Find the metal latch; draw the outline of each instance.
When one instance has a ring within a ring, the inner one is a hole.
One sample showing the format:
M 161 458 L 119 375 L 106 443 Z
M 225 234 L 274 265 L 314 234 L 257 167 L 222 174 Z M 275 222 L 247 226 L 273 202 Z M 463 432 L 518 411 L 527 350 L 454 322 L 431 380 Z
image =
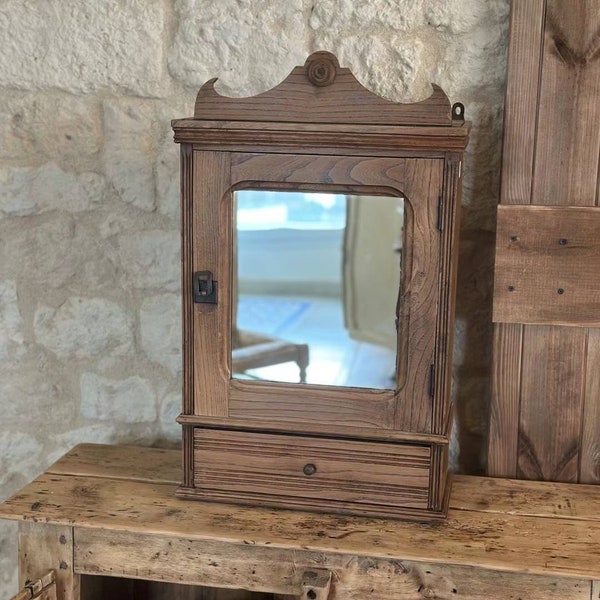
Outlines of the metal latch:
M 208 271 L 193 272 L 193 299 L 195 303 L 217 304 L 217 281 L 213 280 L 212 272 Z

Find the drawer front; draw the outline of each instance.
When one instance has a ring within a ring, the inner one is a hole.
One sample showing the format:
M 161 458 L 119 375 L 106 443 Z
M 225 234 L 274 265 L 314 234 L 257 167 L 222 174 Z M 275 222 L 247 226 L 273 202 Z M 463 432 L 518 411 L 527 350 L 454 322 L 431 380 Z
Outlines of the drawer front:
M 316 438 L 297 436 L 196 428 L 195 432 L 194 483 L 196 490 L 208 498 L 225 500 L 233 495 L 242 500 L 259 503 L 261 496 L 272 498 L 288 499 L 287 506 L 314 505 L 318 502 L 336 502 L 346 505 L 380 505 L 424 509 L 428 507 L 431 448 L 425 446 Z

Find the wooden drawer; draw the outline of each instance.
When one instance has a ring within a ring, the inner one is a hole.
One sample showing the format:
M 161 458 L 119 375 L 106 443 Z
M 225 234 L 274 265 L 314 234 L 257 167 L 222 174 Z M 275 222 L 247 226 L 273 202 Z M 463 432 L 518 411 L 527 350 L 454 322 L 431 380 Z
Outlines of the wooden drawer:
M 207 499 L 227 501 L 233 500 L 323 510 L 330 508 L 356 510 L 360 505 L 369 506 L 404 507 L 424 510 L 428 508 L 431 448 L 427 446 L 316 438 L 301 436 L 196 428 L 194 436 L 194 494 Z

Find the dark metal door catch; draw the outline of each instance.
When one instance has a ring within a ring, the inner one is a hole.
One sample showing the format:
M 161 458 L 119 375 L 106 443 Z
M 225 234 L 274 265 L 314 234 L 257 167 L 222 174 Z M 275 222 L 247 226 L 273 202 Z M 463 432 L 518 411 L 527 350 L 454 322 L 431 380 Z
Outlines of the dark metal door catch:
M 193 272 L 193 299 L 195 303 L 217 304 L 217 281 L 213 280 L 212 272 L 208 271 Z

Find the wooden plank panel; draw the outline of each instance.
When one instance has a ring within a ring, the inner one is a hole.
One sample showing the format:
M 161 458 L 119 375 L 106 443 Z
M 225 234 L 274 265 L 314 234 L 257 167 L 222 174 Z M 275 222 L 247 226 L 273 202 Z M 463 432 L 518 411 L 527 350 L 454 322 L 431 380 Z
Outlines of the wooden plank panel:
M 74 572 L 73 561 L 73 529 L 66 524 L 60 525 L 54 525 L 31 522 L 19 523 L 19 587 L 24 587 L 27 581 L 34 581 L 44 576 L 48 571 L 53 570 L 55 574 L 57 595 L 60 600 L 80 600 L 80 576 Z
M 519 440 L 518 478 L 576 482 L 578 477 L 578 460 L 581 441 L 581 420 L 583 400 L 584 370 L 580 362 L 585 355 L 587 330 L 578 328 L 563 328 L 548 326 L 526 326 L 524 334 L 524 346 L 527 350 L 523 356 L 523 370 L 526 375 L 523 380 Z
M 507 95 L 504 154 L 502 196 L 502 203 L 592 206 L 597 202 L 600 134 L 600 76 L 598 54 L 600 18 L 600 3 L 596 0 L 580 0 L 570 3 L 548 0 L 543 22 L 543 51 L 526 50 L 526 40 L 539 39 L 539 21 L 523 19 L 524 11 L 535 10 L 533 2 L 513 2 L 511 41 L 508 88 L 516 81 L 523 81 L 523 73 L 529 64 L 531 82 L 528 94 L 512 96 L 512 109 Z M 495 338 L 508 327 L 522 328 L 523 332 L 522 365 L 506 359 L 519 353 L 518 336 L 513 336 L 512 346 L 502 348 L 502 355 L 495 358 L 489 453 L 491 461 L 489 473 L 508 477 L 515 473 L 512 457 L 516 430 L 505 422 L 501 426 L 502 436 L 494 435 L 498 425 L 494 420 L 516 410 L 522 410 L 521 425 L 525 427 L 519 442 L 519 468 L 527 471 L 529 477 L 541 477 L 543 472 L 573 480 L 573 470 L 578 458 L 579 437 L 575 437 L 576 423 L 582 419 L 583 371 L 586 367 L 585 331 L 575 334 L 567 329 L 502 324 L 495 325 Z M 538 95 L 533 87 L 540 83 L 535 134 L 532 139 L 531 98 Z M 552 352 L 543 352 L 546 346 L 565 347 L 563 362 L 559 366 Z M 554 399 L 551 411 L 547 411 L 541 401 L 538 385 L 541 381 L 546 397 Z M 568 424 L 569 433 L 558 433 L 558 439 L 549 439 L 557 433 L 556 421 Z M 505 446 L 511 454 L 499 461 Z M 569 393 L 559 387 L 563 381 L 567 382 Z M 538 424 L 530 429 L 536 410 Z M 537 463 L 540 456 L 545 456 L 543 468 Z M 577 350 L 573 346 L 573 336 L 578 337 Z M 540 73 L 534 75 L 533 64 L 537 64 Z M 522 193 L 505 192 L 521 187 Z M 539 16 L 544 9 L 537 3 Z M 532 155 L 536 164 L 530 170 Z M 553 446 L 551 457 L 545 451 Z M 519 132 L 519 128 L 525 128 L 526 136 Z M 517 393 L 521 377 L 521 392 Z M 518 395 L 521 408 L 515 402 Z M 519 126 L 516 119 L 523 119 Z
M 194 178 L 193 203 L 193 271 L 211 271 L 215 281 L 228 282 L 230 274 L 226 269 L 228 263 L 224 255 L 230 247 L 230 227 L 223 225 L 227 215 L 223 215 L 222 199 L 229 187 L 230 163 L 229 153 L 211 152 L 194 152 L 193 160 Z M 226 365 L 230 364 L 231 345 L 224 333 L 230 329 L 220 330 L 219 326 L 223 327 L 230 321 L 230 304 L 228 297 L 227 284 L 224 289 L 218 290 L 218 304 L 195 304 L 193 323 L 194 339 L 194 415 L 228 416 L 227 391 L 229 375 Z M 212 318 L 213 312 L 218 312 L 219 319 Z
M 454 475 L 450 507 L 460 510 L 553 517 L 586 520 L 600 520 L 600 495 L 596 486 L 588 485 L 575 486 L 567 484 Z M 180 451 L 136 446 L 121 446 L 94 444 L 83 444 L 78 446 L 49 468 L 48 474 L 59 475 L 82 475 L 92 478 L 106 478 L 139 482 L 163 483 L 172 487 L 179 482 Z
M 181 454 L 179 450 L 134 446 L 95 444 L 81 444 L 76 446 L 64 456 L 48 468 L 47 473 L 62 475 L 77 475 L 93 477 L 150 482 L 176 484 L 180 483 Z
M 538 118 L 538 134 L 536 148 L 532 204 L 594 206 L 596 199 L 597 178 L 600 153 L 600 44 L 600 3 L 596 0 L 581 0 L 566 3 L 562 0 L 547 0 L 544 44 Z
M 521 515 L 565 519 L 574 519 L 588 521 L 600 521 L 600 489 L 593 485 L 579 485 L 510 479 L 485 478 L 453 475 L 453 491 L 450 504 L 453 509 L 496 513 L 500 515 Z
M 178 501 L 171 486 L 72 476 L 43 475 L 0 507 L 2 517 L 30 520 L 43 518 L 49 523 L 96 529 L 105 529 L 182 537 L 186 539 L 209 540 L 292 549 L 302 548 L 318 552 L 335 552 L 373 558 L 393 558 L 405 560 L 466 565 L 522 573 L 525 564 L 529 573 L 600 580 L 600 522 L 571 519 L 554 519 L 467 511 L 451 509 L 447 520 L 434 526 L 384 519 L 374 519 L 288 511 L 284 514 L 267 509 Z
M 505 107 L 501 187 L 501 204 L 527 204 L 531 202 L 533 169 L 536 137 L 540 68 L 543 44 L 543 30 L 546 0 L 530 0 L 512 3 L 508 58 L 508 74 Z M 494 325 L 493 338 L 493 362 L 487 473 L 497 477 L 515 477 L 517 468 L 518 430 L 518 416 L 520 408 L 521 382 L 522 326 L 500 323 Z
M 505 104 L 504 138 L 502 164 L 501 204 L 528 204 L 531 200 L 533 166 L 535 149 L 540 69 L 543 39 L 543 29 L 546 0 L 527 0 L 512 2 L 510 33 L 508 56 L 508 74 Z
M 415 600 L 424 596 L 447 600 L 488 600 L 498 597 L 498 590 L 502 590 L 502 600 L 589 600 L 590 581 L 507 573 L 469 567 L 381 559 L 359 558 L 333 553 L 320 554 L 300 549 L 295 550 L 250 546 L 246 544 L 234 545 L 211 541 L 196 541 L 183 538 L 163 538 L 120 532 L 108 532 L 100 530 L 77 530 L 76 535 L 75 562 L 78 573 L 106 574 L 198 585 L 210 585 L 233 589 L 241 588 L 287 595 L 298 599 L 303 572 L 314 568 L 329 569 L 336 573 L 330 600 L 363 600 L 370 597 L 379 600 Z
M 589 207 L 500 206 L 498 210 L 495 275 L 494 306 L 494 322 L 588 326 L 600 326 L 600 207 Z
M 580 466 L 579 481 L 586 483 L 600 483 L 600 329 L 590 329 L 588 333 L 586 364 L 585 388 L 580 459 Z
M 489 429 L 487 473 L 494 477 L 516 477 L 518 450 L 518 437 L 521 387 L 521 373 L 523 329 L 522 325 L 500 323 L 495 325 L 493 342 L 492 393 L 490 412 L 490 424 Z

